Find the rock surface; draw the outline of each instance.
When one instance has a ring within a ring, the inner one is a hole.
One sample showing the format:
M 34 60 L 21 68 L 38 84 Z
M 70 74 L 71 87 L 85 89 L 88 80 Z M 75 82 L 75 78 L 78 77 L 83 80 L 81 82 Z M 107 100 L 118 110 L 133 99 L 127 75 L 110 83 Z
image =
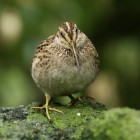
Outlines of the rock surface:
M 133 109 L 125 108 L 119 108 L 107 110 L 103 104 L 97 102 L 91 98 L 86 97 L 82 97 L 81 102 L 77 102 L 71 107 L 64 106 L 56 104 L 51 104 L 57 108 L 65 113 L 64 114 L 60 114 L 56 112 L 50 111 L 50 115 L 52 119 L 52 123 L 48 121 L 44 110 L 33 110 L 32 107 L 38 105 L 36 106 L 40 105 L 36 103 L 26 106 L 22 105 L 18 107 L 0 108 L 0 140 L 14 140 L 18 139 L 19 140 L 23 139 L 28 140 L 57 140 L 85 140 L 83 139 L 90 140 L 140 140 L 140 134 L 139 132 L 140 128 L 140 112 Z
M 45 113 L 45 110 L 33 110 L 32 107 L 37 105 L 39 104 L 34 103 L 31 105 L 25 106 L 21 106 L 14 108 L 15 107 L 4 108 L 0 108 L 0 139 L 8 139 L 12 140 L 21 139 L 31 139 L 35 140 L 37 139 L 46 140 L 70 139 L 74 140 L 75 139 L 80 139 L 81 135 L 82 132 L 85 127 L 87 122 L 91 119 L 94 119 L 98 117 L 103 110 L 105 110 L 105 106 L 104 105 L 97 102 L 91 98 L 85 97 L 83 97 L 81 102 L 79 102 L 75 103 L 72 107 L 68 107 L 60 105 L 52 105 L 56 108 L 63 111 L 64 113 L 65 114 L 60 114 L 56 112 L 50 111 L 50 115 L 52 119 L 52 123 L 48 121 Z

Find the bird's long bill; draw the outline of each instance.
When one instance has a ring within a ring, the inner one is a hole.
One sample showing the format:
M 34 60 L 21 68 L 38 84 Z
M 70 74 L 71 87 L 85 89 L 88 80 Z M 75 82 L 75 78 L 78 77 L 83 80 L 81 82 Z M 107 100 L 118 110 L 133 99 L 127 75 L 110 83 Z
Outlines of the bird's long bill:
M 76 63 L 78 69 L 80 69 L 79 61 L 77 55 L 74 44 L 72 44 L 72 48 L 74 55 Z

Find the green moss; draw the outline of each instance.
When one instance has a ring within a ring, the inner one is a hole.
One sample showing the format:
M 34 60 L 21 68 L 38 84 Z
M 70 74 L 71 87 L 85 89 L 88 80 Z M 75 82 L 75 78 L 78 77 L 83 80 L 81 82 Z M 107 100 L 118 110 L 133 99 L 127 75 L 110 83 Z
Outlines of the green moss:
M 52 123 L 48 121 L 45 113 L 45 110 L 34 110 L 30 107 L 35 106 L 35 104 L 30 105 L 26 106 L 20 106 L 16 108 L 0 108 L 0 139 L 14 139 L 12 140 L 19 139 L 42 139 L 40 140 L 46 139 L 50 140 L 59 139 L 79 139 L 84 128 L 86 123 L 92 118 L 96 118 L 105 109 L 104 105 L 101 104 L 96 102 L 92 99 L 91 98 L 83 97 L 81 102 L 77 102 L 71 107 L 69 107 L 51 104 L 54 106 L 60 110 L 61 110 L 65 113 L 64 114 L 60 114 L 56 112 L 50 111 L 50 115 L 52 119 Z
M 44 110 L 34 110 L 30 108 L 36 105 L 34 104 L 26 106 L 21 106 L 14 108 L 0 108 L 0 139 L 8 139 L 12 140 L 19 139 L 31 139 L 35 140 L 37 139 L 46 140 L 62 139 L 60 140 L 67 139 L 73 140 L 78 139 L 84 139 L 91 140 L 89 139 L 102 140 L 130 140 L 134 139 L 135 140 L 139 140 L 140 138 L 139 129 L 140 131 L 140 112 L 132 109 L 124 108 L 106 110 L 104 106 L 90 98 L 83 97 L 81 102 L 77 102 L 71 107 L 57 105 L 51 104 L 56 108 L 57 108 L 65 113 L 61 114 L 56 112 L 50 111 L 50 115 L 52 119 L 52 122 L 49 122 L 47 118 Z
M 98 140 L 135 140 L 139 140 L 140 138 L 140 132 L 139 134 L 140 126 L 140 112 L 132 109 L 124 108 L 119 108 L 117 109 L 112 109 L 104 112 L 101 116 L 96 119 L 92 119 L 85 128 L 82 134 L 82 139 L 93 140 L 91 139 Z

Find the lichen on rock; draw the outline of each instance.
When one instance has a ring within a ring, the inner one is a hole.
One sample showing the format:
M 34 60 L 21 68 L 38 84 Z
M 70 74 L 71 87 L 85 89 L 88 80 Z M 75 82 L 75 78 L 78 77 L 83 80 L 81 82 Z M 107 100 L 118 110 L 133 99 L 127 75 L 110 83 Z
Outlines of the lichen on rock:
M 107 110 L 103 104 L 97 102 L 91 98 L 86 97 L 82 97 L 80 102 L 75 102 L 74 106 L 69 107 L 57 104 L 50 104 L 63 111 L 65 114 L 60 114 L 56 112 L 51 111 L 50 114 L 53 122 L 49 122 L 47 118 L 44 110 L 33 110 L 32 107 L 40 103 L 34 103 L 27 106 L 23 106 L 4 108 L 5 107 L 0 108 L 0 140 L 7 139 L 13 140 L 18 139 L 28 139 L 39 140 L 37 139 L 46 140 L 55 140 L 59 139 L 64 140 L 62 139 L 71 140 L 84 140 L 82 139 L 91 140 L 131 140 L 140 140 L 140 134 L 139 132 L 140 128 L 140 112 L 133 109 L 125 108 L 121 108 L 111 109 Z
M 8 139 L 12 140 L 19 139 L 39 139 L 43 140 L 68 139 L 80 139 L 82 131 L 89 120 L 97 118 L 101 113 L 102 111 L 106 109 L 104 105 L 100 103 L 97 102 L 91 98 L 86 97 L 82 97 L 82 98 L 81 102 L 77 102 L 71 107 L 67 107 L 65 106 L 52 104 L 52 106 L 61 110 L 65 113 L 64 114 L 60 114 L 56 112 L 50 111 L 50 115 L 52 119 L 52 123 L 48 121 L 45 113 L 45 110 L 33 110 L 32 108 L 36 103 L 26 106 L 12 107 L 8 108 L 4 108 L 4 107 L 0 108 L 0 139 Z

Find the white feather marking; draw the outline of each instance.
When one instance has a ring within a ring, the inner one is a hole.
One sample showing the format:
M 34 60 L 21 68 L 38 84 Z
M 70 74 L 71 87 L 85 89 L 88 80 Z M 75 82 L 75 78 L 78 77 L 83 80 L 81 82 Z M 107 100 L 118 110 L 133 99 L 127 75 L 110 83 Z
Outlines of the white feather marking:
M 66 22 L 67 28 L 68 26 L 68 32 L 70 29 L 70 27 L 68 22 Z

